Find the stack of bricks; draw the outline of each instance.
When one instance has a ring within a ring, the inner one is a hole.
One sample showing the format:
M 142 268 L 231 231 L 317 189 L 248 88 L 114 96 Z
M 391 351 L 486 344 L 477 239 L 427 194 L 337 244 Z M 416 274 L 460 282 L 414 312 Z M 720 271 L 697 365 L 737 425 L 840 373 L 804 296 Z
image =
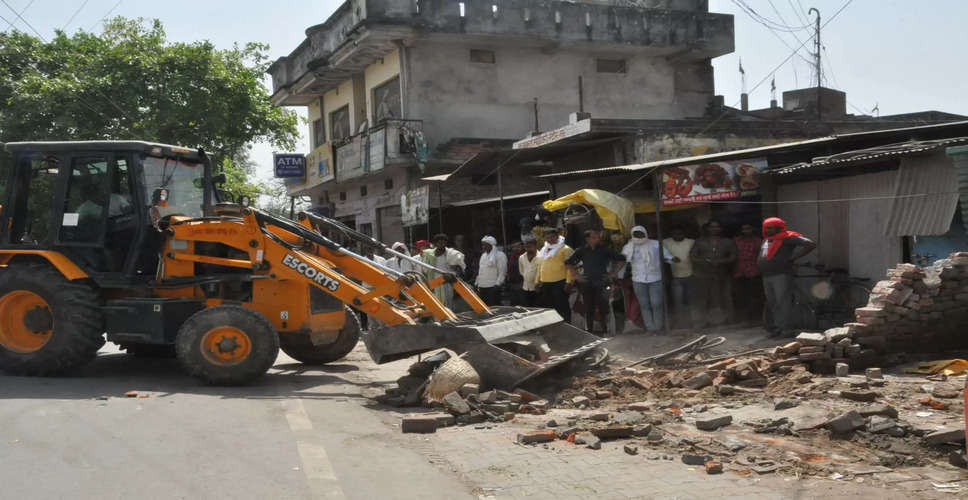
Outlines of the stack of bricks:
M 930 268 L 921 268 L 912 264 L 901 264 L 887 272 L 887 280 L 879 281 L 873 289 L 867 306 L 855 310 L 856 322 L 845 325 L 852 339 L 862 346 L 869 347 L 881 352 L 900 352 L 912 349 L 925 350 L 955 347 L 947 342 L 963 340 L 959 338 L 953 338 L 968 322 L 968 251 L 950 254 L 948 259 L 939 260 Z
M 830 372 L 837 362 L 845 362 L 855 369 L 877 363 L 883 354 L 902 352 L 924 352 L 968 346 L 968 337 L 962 333 L 968 326 L 968 252 L 957 252 L 927 268 L 921 268 L 912 264 L 901 264 L 887 272 L 887 280 L 879 281 L 873 288 L 867 305 L 855 310 L 856 321 L 822 333 L 801 333 L 794 342 L 778 348 L 776 354 L 780 357 L 797 357 L 800 362 L 808 363 L 813 372 Z

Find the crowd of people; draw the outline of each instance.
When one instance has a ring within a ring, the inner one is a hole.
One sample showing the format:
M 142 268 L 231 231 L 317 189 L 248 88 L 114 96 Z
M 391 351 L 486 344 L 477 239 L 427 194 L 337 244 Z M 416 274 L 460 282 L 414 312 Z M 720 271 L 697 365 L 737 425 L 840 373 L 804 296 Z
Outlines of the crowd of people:
M 784 221 L 772 217 L 762 222 L 761 238 L 754 223 L 743 223 L 735 237 L 727 237 L 721 224 L 714 220 L 703 225 L 699 239 L 688 238 L 683 227 L 673 227 L 660 246 L 643 225 L 633 227 L 627 240 L 620 232 L 605 238 L 603 230 L 584 230 L 582 244 L 572 249 L 559 227 L 549 225 L 522 236 L 522 240 L 510 245 L 506 254 L 492 235 L 481 238 L 478 251 L 465 247 L 464 237 L 455 235 L 455 245 L 446 234 L 437 234 L 431 241 L 419 240 L 412 254 L 404 243 L 394 243 L 391 248 L 472 283 L 483 301 L 491 307 L 503 304 L 554 308 L 566 322 L 572 322 L 573 311 L 581 314 L 586 330 L 603 335 L 609 333 L 609 313 L 615 300 L 624 312 L 627 330 L 630 324 L 657 333 L 669 328 L 700 328 L 739 323 L 750 325 L 762 322 L 771 335 L 789 334 L 794 275 L 797 262 L 817 246 L 809 239 L 787 228 Z M 366 256 L 401 273 L 421 272 L 431 281 L 441 274 L 398 256 L 381 257 L 370 254 Z M 449 308 L 456 307 L 453 284 L 446 283 L 434 289 L 435 295 Z M 666 296 L 671 297 L 668 307 L 663 303 Z

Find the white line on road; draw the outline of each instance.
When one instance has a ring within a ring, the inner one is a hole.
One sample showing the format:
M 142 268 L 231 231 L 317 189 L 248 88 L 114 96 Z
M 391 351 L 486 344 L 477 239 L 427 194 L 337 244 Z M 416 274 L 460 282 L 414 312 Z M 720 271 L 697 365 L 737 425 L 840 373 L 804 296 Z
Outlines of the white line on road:
M 344 499 L 345 495 L 333 470 L 324 447 L 313 443 L 301 441 L 296 443 L 303 465 L 303 470 L 309 482 L 309 485 L 315 496 L 326 499 Z
M 311 421 L 305 409 L 301 399 L 295 398 L 282 401 L 282 405 L 285 411 L 285 415 L 291 431 L 305 431 L 313 429 Z

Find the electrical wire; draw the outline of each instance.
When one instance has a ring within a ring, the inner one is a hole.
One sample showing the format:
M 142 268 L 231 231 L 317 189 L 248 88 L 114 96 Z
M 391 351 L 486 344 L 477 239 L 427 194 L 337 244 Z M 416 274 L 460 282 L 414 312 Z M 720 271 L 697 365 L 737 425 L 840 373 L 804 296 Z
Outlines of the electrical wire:
M 779 69 L 791 59 L 792 59 L 797 52 L 793 52 L 763 77 L 753 88 L 750 92 L 751 93 L 757 89 Z M 821 30 L 828 25 L 842 13 L 854 0 L 848 0 L 829 18 L 821 26 Z M 713 120 L 696 135 L 700 136 L 704 134 L 729 113 L 728 109 Z M 621 194 L 653 173 L 649 171 L 636 179 L 621 189 L 615 194 Z M 816 34 L 802 42 L 796 50 L 798 50 L 815 37 Z M 734 107 L 740 103 L 738 102 L 732 106 Z
M 731 0 L 740 8 L 756 21 L 760 23 L 781 31 L 790 32 L 803 31 L 812 27 L 809 23 L 803 26 L 789 26 L 783 23 L 779 23 L 768 18 L 758 13 L 743 0 Z
M 84 0 L 81 4 L 75 11 L 61 29 L 63 31 L 73 22 L 76 17 L 83 9 L 87 4 L 90 0 Z
M 103 23 L 114 11 L 122 2 L 124 0 L 118 0 L 111 9 L 109 9 L 105 15 L 98 21 L 92 24 L 88 31 L 93 31 L 97 26 L 99 24 Z
M 21 14 L 11 7 L 9 3 L 5 0 L 0 0 L 8 9 L 16 15 L 18 19 L 22 22 L 36 34 L 42 40 L 46 43 L 47 39 L 28 22 L 23 18 Z
M 22 8 L 20 12 L 21 15 L 33 4 L 35 0 L 30 0 L 27 4 L 27 5 Z M 4 19 L 8 24 L 8 28 L 15 29 L 16 29 L 13 23 L 8 20 Z

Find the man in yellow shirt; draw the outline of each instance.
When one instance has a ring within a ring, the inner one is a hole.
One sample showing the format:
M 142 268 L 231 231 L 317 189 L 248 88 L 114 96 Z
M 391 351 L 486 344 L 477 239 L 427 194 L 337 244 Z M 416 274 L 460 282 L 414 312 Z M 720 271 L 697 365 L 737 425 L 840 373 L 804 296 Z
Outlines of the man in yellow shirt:
M 544 231 L 545 241 L 537 256 L 538 263 L 535 277 L 536 289 L 540 298 L 540 304 L 544 307 L 554 308 L 566 322 L 571 323 L 571 309 L 565 288 L 566 284 L 571 282 L 571 272 L 564 262 L 573 254 L 573 250 L 567 245 L 558 228 L 548 227 Z

